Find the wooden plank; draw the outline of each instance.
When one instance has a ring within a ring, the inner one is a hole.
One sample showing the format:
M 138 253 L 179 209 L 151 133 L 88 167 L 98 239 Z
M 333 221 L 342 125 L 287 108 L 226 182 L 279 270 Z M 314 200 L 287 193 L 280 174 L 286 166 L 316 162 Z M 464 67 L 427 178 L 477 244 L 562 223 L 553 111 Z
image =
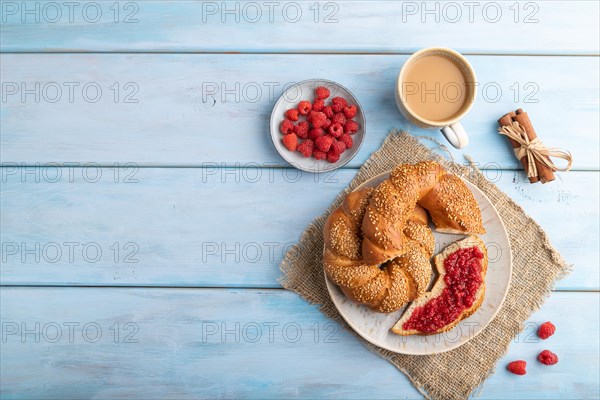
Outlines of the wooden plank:
M 302 80 L 319 76 L 337 81 L 353 90 L 367 113 L 367 134 L 364 146 L 349 166 L 358 168 L 379 145 L 392 128 L 404 128 L 417 135 L 427 135 L 443 140 L 439 131 L 418 129 L 406 123 L 396 108 L 393 91 L 396 74 L 407 56 L 315 55 L 123 55 L 119 54 L 73 55 L 25 55 L 5 54 L 0 56 L 3 85 L 2 129 L 0 155 L 3 163 L 35 165 L 39 163 L 96 162 L 107 166 L 134 162 L 140 165 L 163 166 L 200 166 L 213 163 L 237 166 L 274 163 L 285 165 L 270 141 L 268 123 L 273 104 L 285 87 Z M 521 107 L 528 111 L 540 136 L 548 146 L 571 150 L 575 161 L 573 169 L 600 169 L 597 153 L 589 150 L 599 148 L 599 59 L 591 57 L 513 57 L 471 56 L 471 60 L 478 74 L 480 85 L 479 97 L 464 124 L 471 137 L 471 144 L 465 149 L 484 169 L 520 168 L 506 139 L 497 134 L 495 121 L 505 112 Z M 454 156 L 462 163 L 462 151 L 453 151 Z
M 420 398 L 419 394 L 396 368 L 362 346 L 353 335 L 328 320 L 315 308 L 289 291 L 161 289 L 38 288 L 1 288 L 1 301 L 3 338 L 1 353 L 2 398 L 126 398 L 133 393 L 140 398 L 379 398 Z M 482 395 L 484 399 L 512 398 L 529 399 L 532 393 L 539 399 L 563 397 L 593 399 L 598 395 L 598 311 L 599 293 L 553 293 L 541 311 L 533 315 L 522 333 L 516 337 L 506 357 L 499 361 L 496 373 L 486 383 Z M 557 334 L 543 343 L 533 334 L 538 324 L 551 319 L 557 327 Z M 505 370 L 505 364 L 515 359 L 528 360 L 528 375 L 524 378 L 516 377 Z M 559 355 L 560 362 L 551 368 L 535 362 L 536 355 L 547 347 Z M 587 313 L 573 312 L 574 309 L 591 311 Z
M 448 46 L 464 52 L 491 54 L 597 54 L 599 49 L 597 16 L 600 10 L 596 1 L 520 1 L 436 2 L 406 1 L 402 2 L 382 1 L 301 1 L 269 2 L 129 1 L 85 2 L 70 6 L 61 2 L 39 1 L 27 3 L 3 0 L 2 4 L 1 49 L 5 51 L 51 52 L 56 51 L 99 51 L 227 52 L 319 52 L 406 53 L 427 46 Z
M 278 287 L 279 264 L 286 250 L 294 243 L 311 220 L 322 213 L 355 174 L 353 169 L 318 175 L 303 173 L 293 169 L 239 169 L 147 168 L 135 169 L 25 168 L 13 170 L 4 167 L 0 194 L 2 229 L 2 283 L 33 285 L 131 285 L 242 287 Z M 545 228 L 552 242 L 568 262 L 574 264 L 574 272 L 559 284 L 558 289 L 575 290 L 598 290 L 599 279 L 599 172 L 576 172 L 560 175 L 557 180 L 546 185 L 530 185 L 521 172 L 487 170 L 484 174 L 516 201 Z

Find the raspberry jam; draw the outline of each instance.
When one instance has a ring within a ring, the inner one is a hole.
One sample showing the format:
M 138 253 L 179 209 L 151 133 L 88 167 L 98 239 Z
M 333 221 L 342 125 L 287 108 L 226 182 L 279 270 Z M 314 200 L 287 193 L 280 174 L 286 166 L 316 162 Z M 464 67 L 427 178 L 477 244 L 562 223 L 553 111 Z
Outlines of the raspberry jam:
M 411 316 L 403 325 L 404 330 L 417 330 L 424 333 L 431 333 L 447 325 L 456 319 L 462 311 L 472 306 L 475 300 L 477 292 L 483 281 L 481 274 L 481 264 L 484 254 L 476 247 L 460 249 L 448 256 L 444 261 L 445 274 L 444 279 L 446 286 L 438 297 L 432 299 L 424 305 L 416 308 Z

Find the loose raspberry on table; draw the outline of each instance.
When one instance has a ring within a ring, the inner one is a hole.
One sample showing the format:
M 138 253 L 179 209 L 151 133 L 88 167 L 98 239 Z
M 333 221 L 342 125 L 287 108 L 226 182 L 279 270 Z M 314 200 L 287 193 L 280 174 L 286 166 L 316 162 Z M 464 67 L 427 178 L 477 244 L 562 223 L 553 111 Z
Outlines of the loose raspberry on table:
M 322 127 L 322 128 L 326 130 L 330 127 L 332 123 L 331 119 L 326 119 Z
M 556 328 L 550 321 L 546 321 L 548 322 L 543 323 L 538 329 L 537 333 L 538 337 L 545 340 L 551 336 L 555 333 Z
M 325 112 L 326 117 L 330 119 L 333 117 L 334 113 L 332 106 L 325 106 L 322 111 L 324 114 Z
M 327 161 L 331 163 L 333 163 L 337 162 L 340 158 L 340 154 L 338 154 L 330 150 L 327 154 Z
M 325 160 L 327 157 L 327 153 L 319 150 L 315 148 L 313 152 L 313 157 L 318 160 Z
M 344 132 L 346 133 L 353 134 L 357 132 L 359 128 L 359 127 L 358 123 L 353 120 L 348 120 L 344 125 Z
M 339 112 L 341 113 L 335 113 L 331 120 L 332 120 L 332 123 L 338 123 L 342 125 L 343 126 L 346 122 L 346 118 L 343 113 Z
M 350 105 L 352 106 L 345 107 L 343 110 L 343 112 L 345 116 L 347 119 L 351 119 L 355 117 L 357 113 L 358 110 L 356 106 L 354 105 Z
M 290 109 L 286 111 L 285 116 L 288 119 L 292 121 L 298 121 L 299 117 L 299 113 L 297 109 Z
M 309 131 L 308 136 L 308 138 L 314 141 L 325 134 L 324 130 L 321 128 L 313 128 Z
M 315 100 L 312 105 L 312 110 L 317 111 L 321 111 L 325 108 L 325 104 L 323 100 Z
M 348 134 L 343 134 L 340 138 L 339 140 L 343 142 L 345 145 L 347 149 L 348 149 L 352 148 L 353 144 L 353 140 L 351 136 Z
M 308 121 L 312 124 L 314 128 L 321 128 L 324 124 L 327 118 L 326 117 L 324 113 L 316 111 L 311 111 L 308 116 Z
M 280 130 L 282 134 L 287 135 L 294 132 L 294 126 L 293 122 L 288 119 L 284 119 L 281 123 L 280 126 Z
M 307 158 L 311 156 L 313 152 L 314 147 L 314 143 L 311 139 L 307 139 L 301 142 L 297 147 L 297 151 L 299 151 L 303 156 Z
M 315 142 L 315 145 L 320 151 L 327 152 L 329 151 L 332 144 L 334 140 L 332 137 L 327 135 L 328 136 L 322 136 L 318 138 Z
M 344 130 L 341 124 L 337 123 L 332 123 L 330 127 L 328 129 L 329 133 L 335 138 L 337 138 L 341 136 L 344 132 Z
M 554 365 L 558 363 L 558 356 L 554 353 L 549 350 L 544 350 L 538 355 L 537 360 L 546 365 Z
M 307 115 L 311 110 L 312 108 L 312 104 L 308 101 L 300 101 L 298 105 L 298 109 L 299 113 L 303 115 Z
M 323 86 L 322 86 L 315 88 L 315 95 L 317 99 L 323 100 L 329 97 L 330 96 L 330 92 L 329 89 Z
M 302 121 L 297 124 L 294 128 L 294 132 L 299 138 L 304 139 L 308 138 L 309 126 L 308 122 L 304 121 Z
M 332 110 L 337 113 L 338 112 L 342 112 L 344 108 L 348 105 L 346 100 L 344 98 L 340 97 L 335 97 L 333 98 L 332 99 Z
M 511 373 L 519 375 L 525 375 L 526 373 L 526 365 L 527 365 L 526 361 L 522 360 L 518 360 L 512 362 L 508 364 L 507 368 Z
M 283 143 L 286 148 L 290 151 L 296 151 L 298 144 L 298 138 L 296 134 L 292 133 L 291 134 L 285 135 L 283 138 Z

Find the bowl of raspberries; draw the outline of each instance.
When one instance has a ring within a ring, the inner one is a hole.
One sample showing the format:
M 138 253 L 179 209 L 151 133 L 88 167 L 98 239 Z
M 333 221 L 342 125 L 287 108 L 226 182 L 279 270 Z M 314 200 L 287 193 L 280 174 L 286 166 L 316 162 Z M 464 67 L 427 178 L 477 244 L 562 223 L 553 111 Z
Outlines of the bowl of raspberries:
M 300 82 L 287 89 L 275 104 L 270 121 L 271 136 L 276 149 L 285 160 L 298 169 L 310 172 L 324 172 L 333 170 L 346 164 L 358 153 L 364 137 L 366 124 L 365 117 L 357 99 L 348 89 L 333 81 L 314 79 Z

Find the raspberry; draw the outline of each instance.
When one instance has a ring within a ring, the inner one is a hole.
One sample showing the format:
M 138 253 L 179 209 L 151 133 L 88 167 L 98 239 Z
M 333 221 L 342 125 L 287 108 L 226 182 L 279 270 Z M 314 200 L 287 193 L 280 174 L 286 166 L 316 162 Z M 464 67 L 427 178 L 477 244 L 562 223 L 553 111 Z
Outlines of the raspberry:
M 297 109 L 288 109 L 285 114 L 286 118 L 292 121 L 298 121 L 299 117 L 299 113 Z
M 294 126 L 293 122 L 288 119 L 284 119 L 280 125 L 280 130 L 282 134 L 287 135 L 291 133 L 293 133 L 294 127 Z
M 312 109 L 312 110 L 317 111 L 321 111 L 324 109 L 325 105 L 324 101 L 322 100 L 316 100 L 313 102 Z
M 315 148 L 313 152 L 313 157 L 318 160 L 325 160 L 327 157 L 327 153 L 319 150 Z
M 343 134 L 340 138 L 339 140 L 343 142 L 345 145 L 347 149 L 348 149 L 352 148 L 353 144 L 353 140 L 351 136 L 348 134 Z
M 315 95 L 317 99 L 322 100 L 323 100 L 329 97 L 330 96 L 330 92 L 329 89 L 323 86 L 322 86 L 315 88 Z
M 298 105 L 298 109 L 299 113 L 303 115 L 307 115 L 311 110 L 312 106 L 310 102 L 308 101 L 300 101 Z
M 331 149 L 327 154 L 327 161 L 331 163 L 334 163 L 338 161 L 340 157 L 340 154 L 334 153 Z
M 540 326 L 537 332 L 537 334 L 540 338 L 545 340 L 546 339 L 554 334 L 556 329 L 554 325 L 549 321 L 547 321 Z
M 343 113 L 339 112 L 341 113 L 335 113 L 331 120 L 332 120 L 332 123 L 338 123 L 342 125 L 342 126 L 346 123 L 346 119 Z
M 353 134 L 357 132 L 359 127 L 358 123 L 352 120 L 348 120 L 344 125 L 344 132 L 346 133 Z
M 314 128 L 321 128 L 324 124 L 327 118 L 326 117 L 324 113 L 316 111 L 311 111 L 308 117 L 308 121 L 312 124 Z
M 321 151 L 326 152 L 328 152 L 332 144 L 334 139 L 330 136 L 320 136 L 315 142 L 316 147 Z
M 314 128 L 310 130 L 308 134 L 309 139 L 313 140 L 314 141 L 325 134 L 324 130 L 321 128 Z
M 338 140 L 334 140 L 329 151 L 339 155 L 343 153 L 346 149 L 346 146 L 344 142 Z
M 297 124 L 294 128 L 294 132 L 299 138 L 304 139 L 308 138 L 309 125 L 307 121 L 302 121 Z
M 526 361 L 522 360 L 517 360 L 519 361 L 514 361 L 508 364 L 507 368 L 511 373 L 519 375 L 525 375 L 526 373 L 526 365 L 527 365 Z
M 329 133 L 335 138 L 336 138 L 340 137 L 343 133 L 343 128 L 341 124 L 337 123 L 332 123 L 328 130 L 329 130 Z
M 554 365 L 558 363 L 558 356 L 554 353 L 549 350 L 544 350 L 538 355 L 537 360 L 546 365 Z
M 338 112 L 342 112 L 343 109 L 348 105 L 346 100 L 340 97 L 334 97 L 332 100 L 332 110 L 337 113 Z
M 283 143 L 286 148 L 290 151 L 296 151 L 298 144 L 298 138 L 296 134 L 292 133 L 291 134 L 285 135 L 283 138 Z
M 358 110 L 356 106 L 354 105 L 343 108 L 343 112 L 344 114 L 347 119 L 351 119 L 355 117 L 357 113 Z
M 333 117 L 334 113 L 332 106 L 327 106 L 323 108 L 322 112 L 325 113 L 326 117 L 330 119 Z
M 331 126 L 332 122 L 330 119 L 326 119 L 324 125 L 322 127 L 323 129 L 327 129 Z
M 297 151 L 299 151 L 303 156 L 307 158 L 311 156 L 313 152 L 314 147 L 314 143 L 311 139 L 307 139 L 303 141 L 302 142 L 302 143 L 297 146 Z

